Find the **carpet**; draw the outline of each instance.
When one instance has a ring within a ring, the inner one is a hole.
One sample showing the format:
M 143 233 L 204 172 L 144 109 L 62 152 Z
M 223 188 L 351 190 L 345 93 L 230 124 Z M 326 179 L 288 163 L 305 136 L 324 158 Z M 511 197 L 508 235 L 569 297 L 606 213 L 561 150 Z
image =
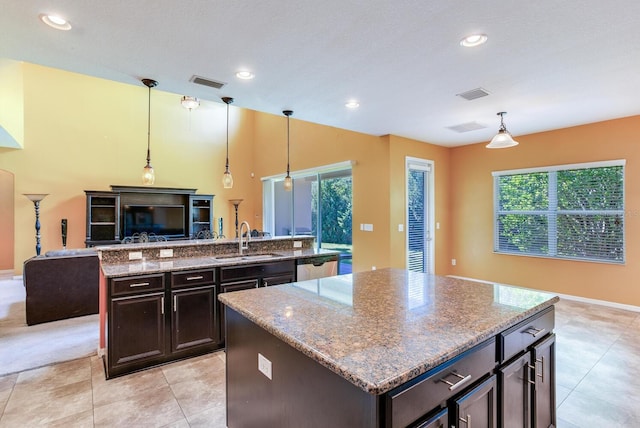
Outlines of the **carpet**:
M 99 315 L 92 315 L 29 326 L 25 322 L 25 290 L 21 279 L 0 280 L 0 376 L 31 369 L 59 362 L 67 361 L 96 354 L 99 343 Z

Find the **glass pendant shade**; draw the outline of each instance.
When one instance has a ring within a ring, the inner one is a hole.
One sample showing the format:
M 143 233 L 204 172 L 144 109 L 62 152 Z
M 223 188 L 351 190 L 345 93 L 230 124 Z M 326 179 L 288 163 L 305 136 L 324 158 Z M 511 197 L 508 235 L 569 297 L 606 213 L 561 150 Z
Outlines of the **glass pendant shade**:
M 142 179 L 143 183 L 143 185 L 153 185 L 155 182 L 155 175 L 153 167 L 149 164 L 147 164 L 143 169 Z
M 228 169 L 224 172 L 222 179 L 222 184 L 225 189 L 229 189 L 233 187 L 233 179 L 232 175 Z
M 291 191 L 293 186 L 293 182 L 292 178 L 288 175 L 287 175 L 284 180 L 284 189 L 287 191 Z
M 486 145 L 486 148 L 495 149 L 512 147 L 520 144 L 512 138 L 511 134 L 507 130 L 504 124 L 503 117 L 507 112 L 500 112 L 496 114 L 501 117 L 501 125 L 498 132 L 492 139 L 490 143 Z

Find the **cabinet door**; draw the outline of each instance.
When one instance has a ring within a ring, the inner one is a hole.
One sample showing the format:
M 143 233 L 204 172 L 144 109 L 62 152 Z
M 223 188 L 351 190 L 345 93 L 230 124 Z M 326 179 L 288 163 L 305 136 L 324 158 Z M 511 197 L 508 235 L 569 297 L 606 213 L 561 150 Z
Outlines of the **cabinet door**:
M 131 365 L 162 357 L 166 354 L 165 345 L 165 326 L 164 293 L 154 293 L 152 294 L 111 300 L 109 319 L 109 366 L 114 367 L 125 365 Z
M 260 280 L 256 278 L 242 281 L 238 281 L 226 283 L 222 283 L 220 287 L 220 293 L 230 292 L 237 291 L 259 287 Z M 225 315 L 224 304 L 218 301 L 219 316 L 220 322 L 220 340 L 222 343 L 225 339 Z
M 428 418 L 424 421 L 422 423 L 418 424 L 416 428 L 444 428 L 448 427 L 448 410 L 444 409 L 433 416 Z
M 503 428 L 530 428 L 531 424 L 531 389 L 532 391 L 530 376 L 531 371 L 529 367 L 531 359 L 529 353 L 525 353 L 509 364 L 499 369 L 498 373 L 500 385 L 500 402 L 501 416 L 500 426 Z
M 274 285 L 283 284 L 294 282 L 293 274 L 285 274 L 281 275 L 264 277 L 261 285 L 265 287 Z
M 493 428 L 497 427 L 497 385 L 496 376 L 494 375 L 457 399 L 453 400 L 451 412 L 453 417 L 450 425 L 462 428 Z
M 555 375 L 555 335 L 553 334 L 532 347 L 532 364 L 535 368 L 535 380 L 533 398 L 533 426 L 536 428 L 556 427 Z
M 218 331 L 216 319 L 216 298 L 215 285 L 210 286 L 176 291 L 172 292 L 172 308 L 171 329 L 172 337 L 172 352 L 218 344 Z

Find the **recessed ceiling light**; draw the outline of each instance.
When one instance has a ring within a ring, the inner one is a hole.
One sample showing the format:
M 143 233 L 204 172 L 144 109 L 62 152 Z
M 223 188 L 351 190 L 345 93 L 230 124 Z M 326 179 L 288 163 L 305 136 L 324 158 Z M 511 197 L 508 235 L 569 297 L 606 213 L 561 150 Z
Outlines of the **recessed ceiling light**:
M 487 35 L 483 34 L 475 34 L 464 37 L 460 42 L 460 45 L 466 47 L 473 47 L 478 46 L 485 43 L 488 39 Z
M 346 107 L 351 109 L 355 109 L 359 107 L 360 104 L 356 101 L 355 100 L 351 100 L 346 103 L 345 104 Z
M 237 72 L 236 73 L 236 77 L 240 78 L 238 79 L 248 80 L 252 79 L 255 77 L 254 73 L 253 73 L 249 71 L 239 71 Z
M 66 31 L 72 29 L 71 25 L 68 21 L 61 17 L 54 15 L 40 14 L 39 16 L 40 20 L 49 26 L 56 29 Z

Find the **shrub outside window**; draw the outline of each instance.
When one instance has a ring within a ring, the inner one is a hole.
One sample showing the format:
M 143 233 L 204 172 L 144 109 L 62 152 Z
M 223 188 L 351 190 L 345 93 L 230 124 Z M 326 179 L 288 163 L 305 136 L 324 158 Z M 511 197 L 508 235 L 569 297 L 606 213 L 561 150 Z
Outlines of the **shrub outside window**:
M 582 164 L 494 172 L 494 252 L 501 253 L 615 263 L 625 263 L 624 228 L 624 160 L 617 160 Z

